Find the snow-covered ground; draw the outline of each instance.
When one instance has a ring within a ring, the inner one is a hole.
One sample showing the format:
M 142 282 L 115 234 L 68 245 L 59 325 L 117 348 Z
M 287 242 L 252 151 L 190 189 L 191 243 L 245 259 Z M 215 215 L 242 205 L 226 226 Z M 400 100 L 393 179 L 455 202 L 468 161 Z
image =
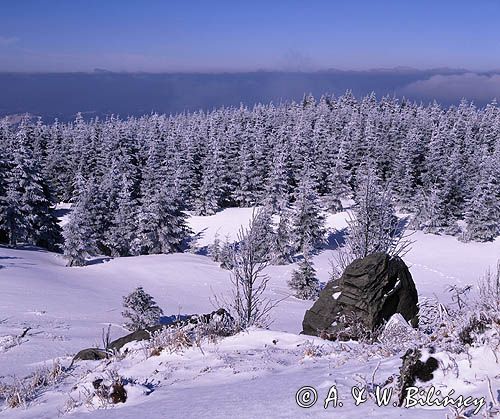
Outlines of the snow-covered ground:
M 147 359 L 140 347 L 129 357 L 113 366 L 131 382 L 128 403 L 103 410 L 81 406 L 72 411 L 71 416 L 174 418 L 241 418 L 314 417 L 322 415 L 341 417 L 443 417 L 449 410 L 382 408 L 369 401 L 353 408 L 350 388 L 357 383 L 356 374 L 370 378 L 380 360 L 375 380 L 381 382 L 398 371 L 401 361 L 397 356 L 382 358 L 355 344 L 337 344 L 299 335 L 304 312 L 313 304 L 290 296 L 279 304 L 272 313 L 274 321 L 269 330 L 253 330 L 198 348 L 190 348 L 181 353 L 166 353 Z M 0 382 L 27 375 L 41 365 L 50 365 L 57 357 L 66 367 L 79 349 L 100 345 L 102 329 L 111 324 L 111 338 L 129 333 L 121 327 L 121 305 L 123 296 L 139 285 L 152 295 L 167 315 L 202 313 L 213 311 L 211 296 L 228 292 L 230 275 L 207 257 L 190 253 L 96 260 L 87 267 L 67 269 L 60 255 L 36 249 L 11 249 L 0 246 Z M 490 243 L 461 243 L 455 237 L 430 235 L 418 232 L 413 235 L 413 250 L 405 257 L 420 296 L 435 296 L 443 302 L 450 302 L 447 284 L 475 284 L 488 268 L 493 268 L 500 256 L 500 240 Z M 0 411 L 0 417 L 52 418 L 57 416 L 78 389 L 75 377 L 97 375 L 103 364 L 98 362 L 80 362 L 71 377 L 42 394 L 26 410 L 21 408 Z M 499 388 L 500 367 L 490 352 L 472 353 L 472 369 L 466 359 L 455 360 L 461 372 L 460 382 L 448 377 L 436 377 L 436 385 L 443 384 L 454 387 L 457 393 L 488 398 L 485 376 L 489 377 L 495 390 Z M 248 224 L 252 209 L 226 209 L 211 217 L 190 217 L 191 230 L 199 234 L 198 246 L 207 246 L 216 237 L 234 239 L 240 226 Z M 267 292 L 268 297 L 279 300 L 291 293 L 286 284 L 295 265 L 269 267 L 267 271 L 271 278 Z M 318 389 L 319 401 L 310 409 L 299 408 L 295 401 L 296 390 L 307 385 Z M 328 282 L 333 249 L 325 249 L 313 258 L 319 281 Z M 336 385 L 345 406 L 324 410 L 322 404 L 331 385 Z M 328 226 L 333 229 L 345 228 L 345 213 L 328 216 Z M 24 338 L 18 338 L 27 327 L 31 328 Z M 355 355 L 347 358 L 347 350 Z

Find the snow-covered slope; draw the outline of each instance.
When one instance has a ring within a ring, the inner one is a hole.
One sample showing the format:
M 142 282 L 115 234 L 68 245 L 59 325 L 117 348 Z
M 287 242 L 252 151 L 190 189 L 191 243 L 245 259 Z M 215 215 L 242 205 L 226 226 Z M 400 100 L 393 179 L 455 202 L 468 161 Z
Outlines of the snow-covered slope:
M 102 329 L 111 324 L 111 337 L 116 338 L 127 333 L 121 326 L 121 305 L 123 296 L 139 285 L 152 295 L 168 316 L 213 311 L 211 296 L 228 292 L 230 275 L 206 256 L 190 254 L 159 255 L 97 260 L 84 268 L 66 268 L 61 256 L 37 249 L 11 249 L 0 246 L 0 381 L 25 376 L 38 366 L 58 358 L 66 365 L 77 351 L 100 343 Z M 348 361 L 343 360 L 339 347 L 327 342 L 315 340 L 315 345 L 322 345 L 326 356 L 304 357 L 305 349 L 312 338 L 298 335 L 305 310 L 313 304 L 290 296 L 273 311 L 274 322 L 269 331 L 256 330 L 226 339 L 214 348 L 192 348 L 181 354 L 164 354 L 152 360 L 134 359 L 138 366 L 122 364 L 116 365 L 126 373 L 145 380 L 149 372 L 157 370 L 163 384 L 149 396 L 133 398 L 118 409 L 86 413 L 77 409 L 73 415 L 104 417 L 272 417 L 315 417 L 320 414 L 341 417 L 357 417 L 361 415 L 398 417 L 409 412 L 393 408 L 381 409 L 368 402 L 354 410 L 323 410 L 320 400 L 313 409 L 300 409 L 295 402 L 295 393 L 301 386 L 312 385 L 324 391 L 337 382 L 341 393 L 350 399 L 350 386 L 355 384 L 354 373 L 370 375 L 378 362 L 378 358 L 359 355 Z M 405 257 L 421 296 L 436 296 L 445 303 L 450 297 L 445 289 L 447 284 L 475 284 L 489 267 L 493 267 L 500 255 L 500 240 L 490 243 L 461 243 L 454 237 L 429 235 L 417 231 L 412 251 Z M 190 217 L 191 229 L 200 236 L 198 244 L 204 247 L 212 242 L 215 236 L 234 238 L 239 227 L 248 224 L 252 209 L 228 209 L 210 217 Z M 71 389 L 70 385 L 61 384 L 58 391 L 41 395 L 35 407 L 0 412 L 0 417 L 55 417 L 64 404 Z M 267 272 L 271 278 L 267 292 L 269 297 L 279 300 L 290 293 L 286 284 L 295 265 L 269 267 Z M 313 258 L 319 279 L 325 283 L 329 278 L 330 262 L 335 249 L 326 249 Z M 400 362 L 398 356 L 384 360 L 377 374 L 384 378 L 396 372 Z M 339 229 L 345 227 L 345 213 L 328 216 L 329 227 Z M 436 411 L 411 410 L 413 417 L 435 417 Z M 472 385 L 465 392 L 473 394 L 480 391 Z M 27 327 L 31 328 L 24 338 L 17 338 Z M 473 371 L 479 375 L 483 374 L 483 364 Z

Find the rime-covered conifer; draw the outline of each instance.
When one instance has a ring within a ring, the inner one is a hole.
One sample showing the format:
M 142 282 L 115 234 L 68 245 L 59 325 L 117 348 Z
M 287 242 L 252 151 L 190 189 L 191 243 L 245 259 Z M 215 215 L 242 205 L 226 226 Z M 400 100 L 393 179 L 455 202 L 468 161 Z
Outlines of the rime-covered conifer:
M 272 263 L 279 265 L 287 264 L 292 262 L 295 250 L 290 223 L 290 214 L 288 210 L 284 209 L 279 213 L 279 219 L 273 239 L 272 246 Z
M 67 266 L 85 266 L 87 258 L 96 255 L 98 251 L 97 242 L 95 232 L 95 223 L 93 219 L 92 206 L 92 198 L 96 191 L 96 186 L 93 179 L 88 179 L 87 188 L 83 189 L 73 204 L 68 222 L 64 226 L 63 231 L 64 243 L 63 247 L 64 255 L 67 261 Z
M 495 239 L 500 233 L 500 163 L 491 156 L 485 156 L 478 183 L 475 188 L 469 204 L 469 209 L 465 216 L 465 220 L 467 225 L 466 236 L 467 239 L 479 241 L 490 241 Z
M 269 206 L 275 214 L 289 206 L 295 211 L 290 220 L 295 237 L 295 251 L 299 251 L 306 233 L 298 228 L 306 179 L 315 198 L 317 216 L 320 201 L 323 210 L 341 211 L 341 199 L 351 199 L 364 164 L 369 164 L 391 195 L 396 209 L 415 214 L 415 227 L 432 233 L 459 234 L 461 225 L 469 225 L 469 239 L 480 240 L 489 235 L 479 225 L 498 235 L 498 221 L 493 217 L 482 223 L 491 211 L 485 178 L 484 155 L 500 160 L 500 111 L 495 101 L 481 109 L 464 101 L 458 106 L 443 108 L 435 103 L 427 107 L 387 96 L 377 100 L 373 94 L 357 100 L 350 91 L 339 97 L 324 96 L 318 101 L 308 94 L 299 102 L 263 105 L 231 107 L 170 116 L 154 114 L 123 119 L 112 116 L 102 120 L 87 120 L 79 113 L 73 122 L 46 125 L 40 120 L 33 122 L 24 117 L 17 126 L 0 119 L 0 158 L 2 162 L 0 185 L 0 240 L 4 242 L 52 244 L 51 232 L 55 232 L 53 220 L 43 218 L 57 202 L 76 202 L 86 185 L 80 185 L 78 178 L 95 182 L 94 195 L 89 203 L 92 237 L 99 253 L 121 255 L 161 251 L 170 232 L 162 233 L 156 219 L 172 196 L 184 211 L 207 215 L 228 207 Z M 46 238 L 41 241 L 33 227 L 35 223 Z M 122 247 L 133 236 L 130 250 Z M 22 203 L 22 194 L 35 201 Z M 122 174 L 127 178 L 127 188 L 123 188 Z M 130 199 L 132 208 L 121 209 Z M 123 222 L 132 216 L 136 222 Z M 134 216 L 126 215 L 133 208 Z
M 163 311 L 154 300 L 152 296 L 145 292 L 142 287 L 138 287 L 131 293 L 123 298 L 123 309 L 122 315 L 126 320 L 125 326 L 129 331 L 134 331 L 158 324 L 163 313 Z
M 4 211 L 3 225 L 8 237 L 8 241 L 11 246 L 23 243 L 41 246 L 54 250 L 60 241 L 60 230 L 56 218 L 53 214 L 53 203 L 49 188 L 42 176 L 39 164 L 35 159 L 33 152 L 33 129 L 28 120 L 23 119 L 20 127 L 12 142 L 11 159 L 8 172 L 4 176 L 4 182 L 5 194 L 2 200 Z
M 313 247 L 320 245 L 324 239 L 325 232 L 324 223 L 324 217 L 321 213 L 318 197 L 307 165 L 302 173 L 300 182 L 295 193 L 295 199 L 292 217 L 292 232 L 296 249 L 302 249 L 306 243 Z
M 299 264 L 298 268 L 292 272 L 292 276 L 288 283 L 289 287 L 294 291 L 294 294 L 297 298 L 305 300 L 315 299 L 318 295 L 320 289 L 318 280 L 316 276 L 316 272 L 314 268 L 308 250 L 303 250 L 303 260 Z M 307 243 L 305 247 L 307 249 Z

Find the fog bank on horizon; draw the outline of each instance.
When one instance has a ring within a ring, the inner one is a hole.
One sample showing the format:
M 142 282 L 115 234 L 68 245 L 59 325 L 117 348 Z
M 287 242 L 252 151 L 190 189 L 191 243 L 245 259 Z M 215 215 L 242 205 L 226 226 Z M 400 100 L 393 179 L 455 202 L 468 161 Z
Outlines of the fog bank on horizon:
M 379 97 L 386 95 L 406 98 L 426 104 L 435 100 L 444 106 L 458 104 L 463 97 L 479 106 L 484 106 L 495 98 L 500 98 L 500 72 L 480 73 L 449 69 L 433 70 L 393 69 L 388 70 L 354 71 L 292 72 L 206 73 L 173 73 L 169 74 L 135 73 L 116 73 L 98 70 L 93 73 L 0 73 L 0 116 L 28 113 L 41 117 L 48 122 L 56 118 L 62 121 L 72 120 L 77 112 L 82 112 L 86 118 L 107 116 L 113 114 L 123 117 L 138 116 L 153 112 L 170 114 L 188 111 L 209 110 L 224 106 L 252 105 L 263 103 L 299 100 L 309 92 L 318 98 L 324 94 L 340 95 L 349 89 L 358 97 L 374 92 Z

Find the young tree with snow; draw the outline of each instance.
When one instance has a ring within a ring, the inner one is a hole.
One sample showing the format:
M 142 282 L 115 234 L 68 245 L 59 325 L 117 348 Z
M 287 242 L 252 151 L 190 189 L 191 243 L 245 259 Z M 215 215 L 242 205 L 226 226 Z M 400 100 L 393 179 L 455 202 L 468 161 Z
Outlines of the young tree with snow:
M 316 276 L 316 272 L 313 266 L 308 249 L 306 244 L 303 251 L 303 260 L 299 263 L 299 267 L 292 272 L 292 276 L 288 283 L 291 289 L 294 290 L 294 294 L 297 298 L 305 300 L 315 299 L 318 295 L 320 290 L 319 281 Z
M 127 321 L 124 326 L 130 331 L 134 331 L 158 324 L 163 313 L 163 311 L 156 303 L 151 295 L 144 291 L 143 287 L 137 287 L 133 292 L 123 298 L 123 310 L 122 315 Z

